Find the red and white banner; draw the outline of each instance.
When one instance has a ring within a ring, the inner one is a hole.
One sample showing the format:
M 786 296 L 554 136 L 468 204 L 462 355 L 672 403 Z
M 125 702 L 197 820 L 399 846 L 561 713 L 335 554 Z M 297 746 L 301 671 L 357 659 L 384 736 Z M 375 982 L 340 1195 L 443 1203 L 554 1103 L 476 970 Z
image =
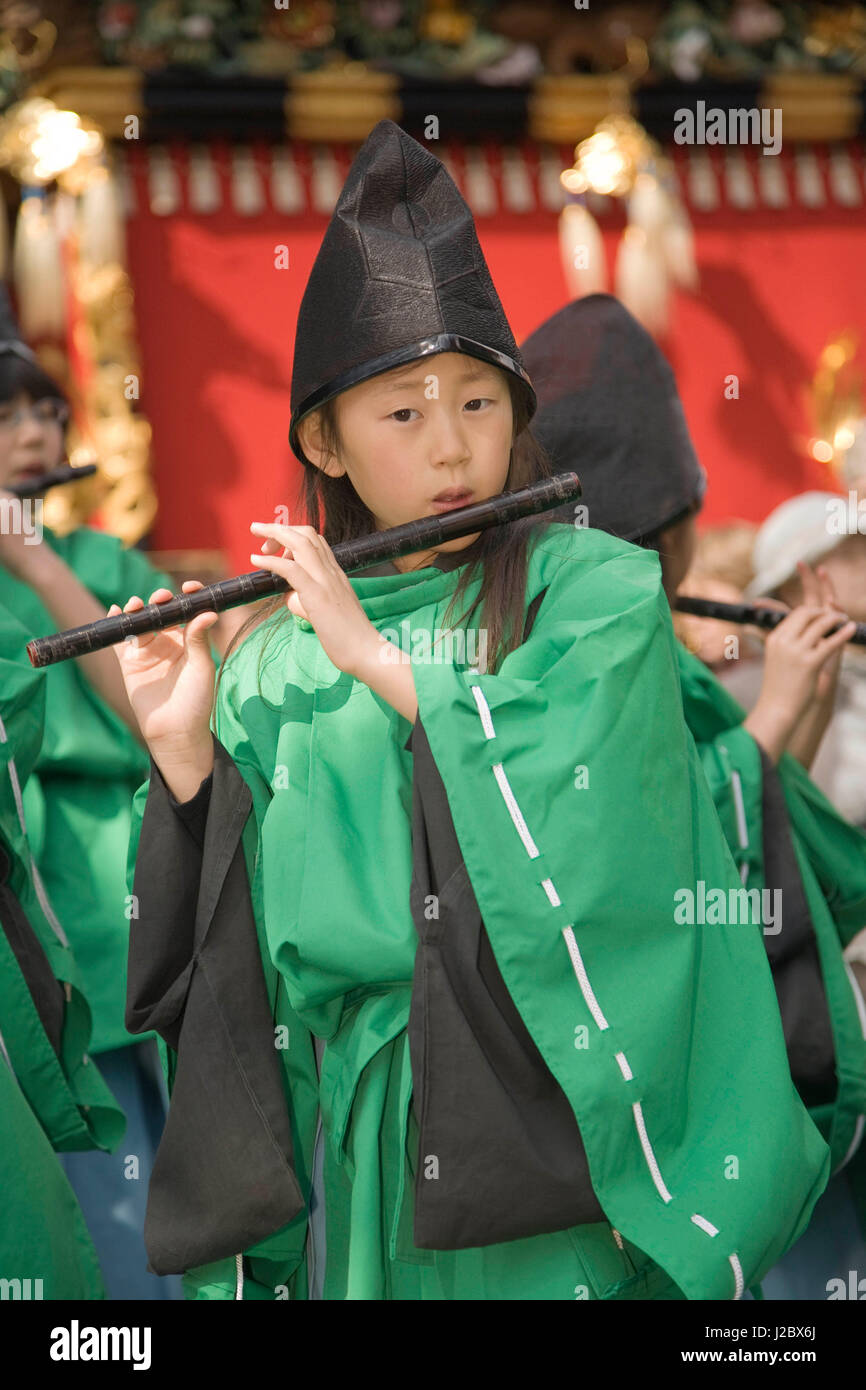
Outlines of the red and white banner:
M 288 449 L 289 395 L 295 323 L 304 286 L 353 152 L 348 149 L 214 146 L 130 150 L 122 169 L 127 208 L 128 255 L 142 356 L 142 405 L 153 426 L 154 474 L 161 507 L 152 540 L 156 548 L 222 548 L 234 572 L 249 568 L 249 520 L 270 518 L 277 505 L 296 506 L 301 470 Z M 866 161 L 861 144 L 835 148 L 805 147 L 773 157 L 756 150 L 675 149 L 677 181 L 695 227 L 700 287 L 696 295 L 677 293 L 670 336 L 663 345 L 676 372 L 695 444 L 710 477 L 703 524 L 738 518 L 759 521 L 785 497 L 808 488 L 833 486 L 826 469 L 809 458 L 806 447 L 811 431 L 806 395 L 824 345 L 845 330 L 866 333 Z M 520 341 L 566 301 L 568 293 L 559 259 L 557 220 L 563 197 L 557 175 L 572 162 L 572 150 L 544 152 L 529 145 L 508 150 L 445 146 L 441 152 L 477 217 L 480 239 L 515 334 Z M 622 209 L 598 199 L 591 207 L 602 229 L 611 269 L 623 223 Z M 738 399 L 726 398 L 725 383 L 737 378 Z

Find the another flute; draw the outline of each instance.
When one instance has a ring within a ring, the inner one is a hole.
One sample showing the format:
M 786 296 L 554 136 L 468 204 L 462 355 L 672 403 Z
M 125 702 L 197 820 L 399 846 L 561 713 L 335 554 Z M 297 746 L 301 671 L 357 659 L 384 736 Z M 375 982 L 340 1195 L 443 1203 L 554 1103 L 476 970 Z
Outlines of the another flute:
M 343 570 L 352 571 L 397 558 L 536 513 L 551 510 L 582 495 L 578 475 L 572 472 L 559 474 L 513 492 L 502 493 L 478 503 L 336 544 L 332 552 Z M 292 588 L 284 579 L 266 570 L 258 570 L 213 584 L 192 593 L 176 595 L 162 603 L 148 605 L 138 611 L 115 615 L 75 628 L 31 641 L 26 648 L 33 667 L 42 667 L 109 647 L 131 637 L 190 622 L 198 613 L 223 611 Z
M 19 483 L 6 485 L 5 490 L 21 499 L 32 497 L 50 488 L 71 483 L 92 475 L 97 472 L 97 464 L 86 464 L 79 466 L 63 465 L 35 478 L 27 479 Z
M 780 610 L 739 603 L 729 603 L 708 599 L 683 596 L 676 597 L 674 606 L 678 611 L 700 617 L 725 621 L 735 624 L 749 624 L 768 630 L 775 629 L 788 614 Z M 858 623 L 856 631 L 848 641 L 855 644 L 866 645 L 866 623 Z M 830 632 L 838 631 L 845 623 L 838 623 Z

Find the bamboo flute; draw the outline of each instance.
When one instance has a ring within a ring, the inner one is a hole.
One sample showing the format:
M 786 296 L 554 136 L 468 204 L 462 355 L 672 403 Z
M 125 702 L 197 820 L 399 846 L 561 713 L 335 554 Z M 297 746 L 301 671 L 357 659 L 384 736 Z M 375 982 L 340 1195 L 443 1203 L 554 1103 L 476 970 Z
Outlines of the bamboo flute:
M 779 610 L 741 603 L 730 603 L 682 595 L 676 598 L 674 605 L 677 611 L 699 617 L 724 621 L 735 624 L 749 624 L 771 631 L 783 621 L 787 613 Z M 848 641 L 856 645 L 866 645 L 866 623 L 857 623 L 857 630 Z M 831 631 L 837 631 L 845 624 L 839 623 Z
M 32 497 L 50 488 L 71 483 L 92 475 L 98 470 L 94 463 L 79 466 L 63 465 L 40 476 L 17 483 L 7 485 L 4 490 L 21 499 Z
M 581 496 L 579 478 L 574 472 L 558 474 L 519 490 L 496 495 L 492 498 L 335 545 L 332 550 L 341 568 L 349 572 L 400 557 L 536 513 L 550 510 Z M 163 603 L 147 605 L 138 611 L 114 615 L 82 626 L 33 640 L 26 647 L 32 666 L 42 667 L 109 647 L 125 639 L 186 623 L 201 612 L 221 612 L 291 588 L 285 580 L 266 570 L 259 570 L 212 584 L 192 593 L 176 595 Z

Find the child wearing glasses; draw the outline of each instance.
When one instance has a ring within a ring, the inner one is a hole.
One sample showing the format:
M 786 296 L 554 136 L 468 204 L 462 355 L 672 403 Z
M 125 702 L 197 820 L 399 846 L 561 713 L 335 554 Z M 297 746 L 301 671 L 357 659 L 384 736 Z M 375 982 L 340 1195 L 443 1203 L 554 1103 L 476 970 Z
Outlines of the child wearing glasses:
M 23 810 L 39 873 L 77 959 L 93 1020 L 91 1051 L 128 1118 L 124 1153 L 135 1153 L 145 1168 L 159 1140 L 165 1111 L 155 1041 L 134 1039 L 123 1026 L 128 932 L 124 870 L 133 796 L 148 763 L 113 655 L 103 651 L 46 672 L 46 718 L 41 749 L 24 792 Z M 61 536 L 33 523 L 32 503 L 16 504 L 4 487 L 30 481 L 57 468 L 65 458 L 65 432 L 69 411 L 62 391 L 21 340 L 4 289 L 0 301 L 0 498 L 4 503 L 0 543 L 0 603 L 13 614 L 29 638 L 99 619 L 116 596 L 165 582 L 139 550 L 126 548 L 117 538 L 86 526 Z M 142 1237 L 144 1183 L 125 1179 L 123 1154 L 68 1154 L 63 1160 L 99 1250 L 109 1296 L 129 1298 L 166 1297 L 171 1287 L 146 1274 Z M 15 526 L 18 515 L 32 524 Z

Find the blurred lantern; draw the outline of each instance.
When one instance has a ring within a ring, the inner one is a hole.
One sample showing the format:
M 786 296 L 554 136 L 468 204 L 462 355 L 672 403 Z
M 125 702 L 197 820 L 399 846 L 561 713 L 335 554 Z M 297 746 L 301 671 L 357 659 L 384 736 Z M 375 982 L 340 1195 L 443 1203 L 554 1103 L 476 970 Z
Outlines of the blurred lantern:
M 560 248 L 567 281 L 573 298 L 604 291 L 606 287 L 606 271 L 604 247 L 600 231 L 593 217 L 580 201 L 566 205 L 561 214 L 559 224 Z
M 0 121 L 0 161 L 22 185 L 22 203 L 16 227 L 13 260 L 13 272 L 22 330 L 33 341 L 61 338 L 66 324 L 66 314 L 62 244 L 69 232 L 68 221 L 72 212 L 67 195 L 82 205 L 93 198 L 92 189 L 108 183 L 103 136 L 98 128 L 73 112 L 59 109 L 45 98 L 33 98 L 14 104 Z M 116 209 L 113 218 L 103 198 L 98 214 L 101 241 L 113 244 L 119 257 L 120 227 Z M 47 191 L 52 184 L 57 189 L 52 196 Z M 88 220 L 92 227 L 95 221 L 92 210 Z
M 676 190 L 672 167 L 658 145 L 634 119 L 623 114 L 605 118 L 591 135 L 576 147 L 574 166 L 560 175 L 563 186 L 572 199 L 561 214 L 560 243 L 566 280 L 574 298 L 608 288 L 601 233 L 587 206 L 587 194 L 625 199 L 628 222 L 617 255 L 615 282 L 617 296 L 652 334 L 664 334 L 669 324 L 671 284 L 695 291 L 698 281 L 691 224 Z
M 25 337 L 32 344 L 44 339 L 55 340 L 63 336 L 66 322 L 62 251 L 54 212 L 42 189 L 24 188 L 16 227 L 13 257 L 13 278 L 17 291 L 20 326 Z
M 866 482 L 866 427 L 861 373 L 855 361 L 859 338 L 852 329 L 832 338 L 820 355 L 817 369 L 810 385 L 809 392 L 815 434 L 808 442 L 808 449 L 813 459 L 828 466 L 835 476 L 835 480 L 847 485 Z
M 35 98 L 15 104 L 3 115 L 0 136 L 0 159 L 20 182 L 30 185 L 44 186 L 56 180 L 61 181 L 70 191 L 77 192 L 89 171 L 103 156 L 104 140 L 98 129 L 73 112 L 58 109 L 53 102 L 43 98 Z

